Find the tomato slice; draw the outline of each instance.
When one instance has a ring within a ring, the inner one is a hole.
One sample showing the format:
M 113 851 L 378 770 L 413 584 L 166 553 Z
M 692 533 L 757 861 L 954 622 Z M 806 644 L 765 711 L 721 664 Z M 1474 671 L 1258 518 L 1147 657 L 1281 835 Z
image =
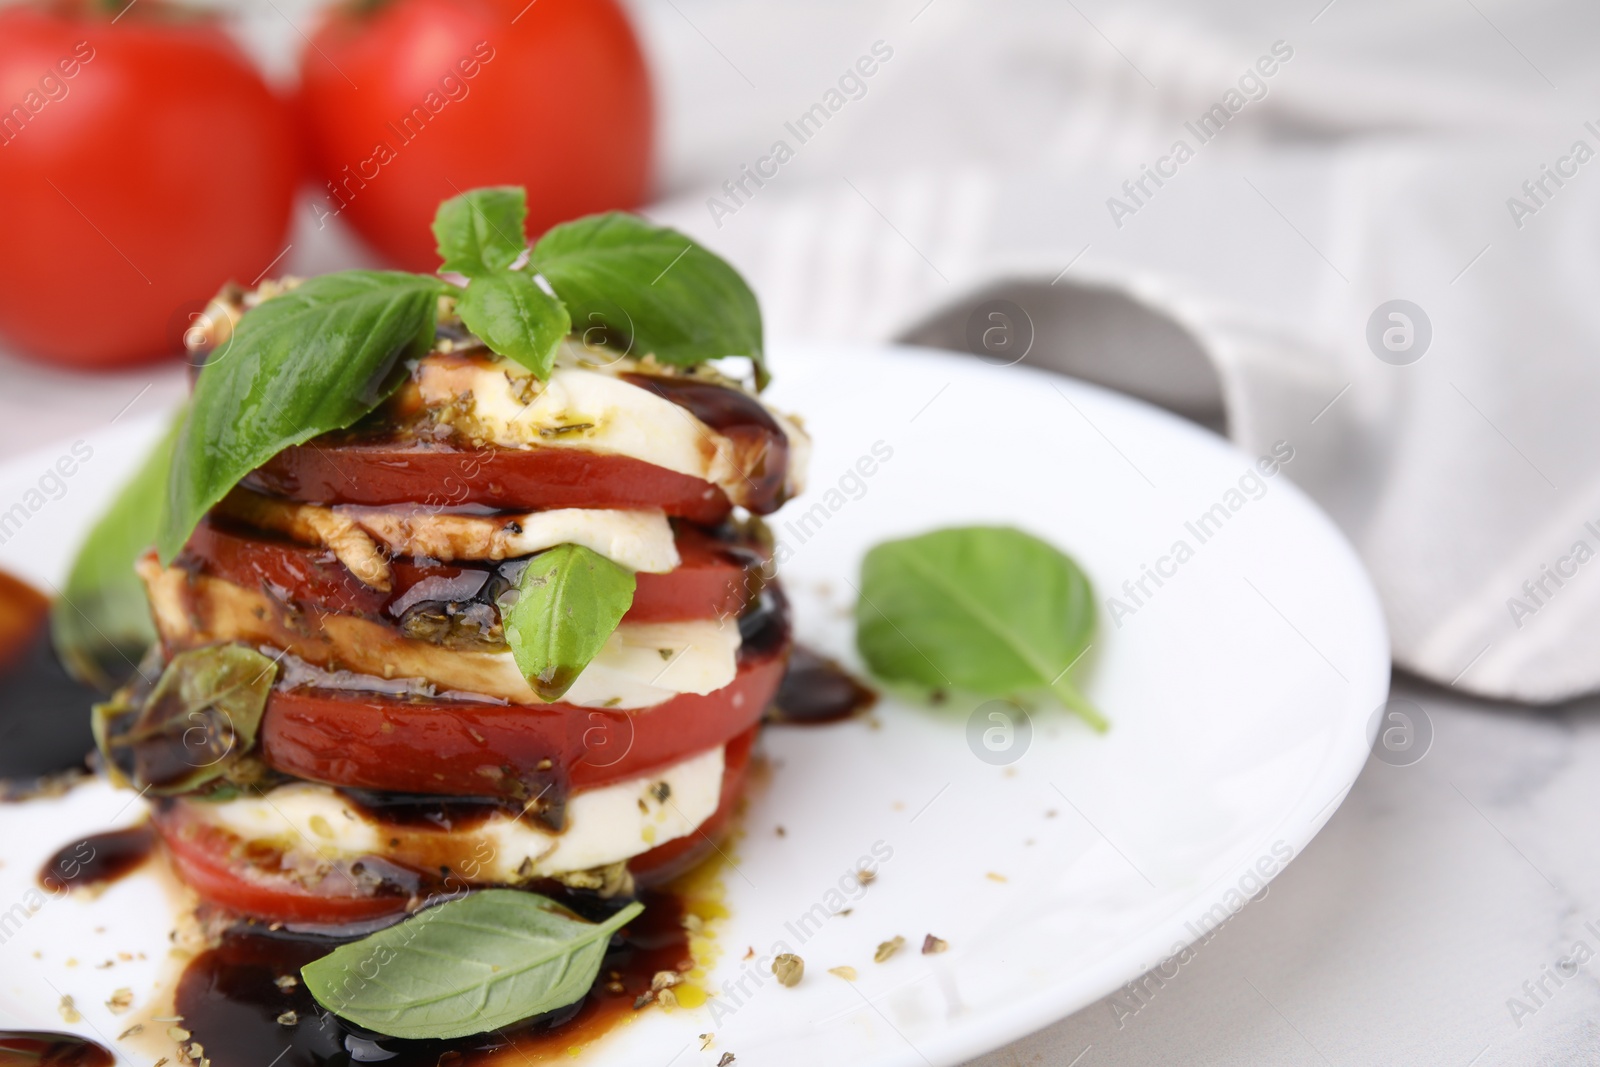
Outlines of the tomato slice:
M 407 594 L 420 582 L 429 581 L 435 592 L 426 599 L 472 599 L 484 587 L 497 564 L 490 561 L 428 563 L 401 556 L 391 562 L 395 585 L 388 594 L 363 585 L 327 550 L 277 539 L 257 531 L 236 531 L 208 519 L 201 522 L 188 543 L 179 564 L 248 589 L 260 589 L 303 610 L 351 614 L 379 621 L 396 622 L 391 605 L 412 603 Z M 724 617 L 738 614 L 761 584 L 759 572 L 769 555 L 753 539 L 713 534 L 682 523 L 674 531 L 681 566 L 666 574 L 638 574 L 634 602 L 624 619 L 634 622 L 660 622 Z
M 420 886 L 420 879 L 411 874 L 411 886 L 397 880 L 374 885 L 343 867 L 332 870 L 313 887 L 278 866 L 279 856 L 248 854 L 241 840 L 224 830 L 174 813 L 177 809 L 157 812 L 153 821 L 165 844 L 178 877 L 205 901 L 230 911 L 270 921 L 306 923 L 349 923 L 404 912 Z
M 709 482 L 628 457 L 566 448 L 506 448 L 462 449 L 426 441 L 400 442 L 354 442 L 331 444 L 308 443 L 282 451 L 244 481 L 248 487 L 305 503 L 385 506 L 406 503 L 450 507 L 472 504 L 515 511 L 572 507 L 599 508 L 655 508 L 699 524 L 714 525 L 726 519 L 732 507 L 723 490 Z
M 682 694 L 653 707 L 628 711 L 587 708 L 561 704 L 529 706 L 450 701 L 416 702 L 402 697 L 301 687 L 273 691 L 261 726 L 259 751 L 270 766 L 295 777 L 341 787 L 450 796 L 520 795 L 533 783 L 548 781 L 552 771 L 574 791 L 640 776 L 725 742 L 757 724 L 773 698 L 787 665 L 788 641 L 742 661 L 733 683 L 708 695 Z
M 153 819 L 179 877 L 205 901 L 227 911 L 269 922 L 321 924 L 351 923 L 399 914 L 415 906 L 426 893 L 440 889 L 421 875 L 373 857 L 334 867 L 312 887 L 282 868 L 282 855 L 264 851 L 254 853 L 233 834 L 185 815 L 182 806 L 168 806 L 157 811 Z M 757 725 L 727 743 L 722 788 L 718 809 L 693 833 L 657 847 L 630 860 L 628 865 L 642 885 L 659 884 L 698 864 L 712 853 L 736 810 L 747 776 L 751 750 L 759 730 Z

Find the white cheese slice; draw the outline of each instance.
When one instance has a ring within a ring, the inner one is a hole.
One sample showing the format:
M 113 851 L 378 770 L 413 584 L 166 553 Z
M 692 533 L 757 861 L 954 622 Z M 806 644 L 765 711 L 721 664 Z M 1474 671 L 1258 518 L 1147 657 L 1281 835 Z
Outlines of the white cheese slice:
M 560 702 L 585 708 L 634 709 L 658 705 L 682 693 L 709 694 L 729 685 L 737 676 L 737 654 L 742 641 L 735 621 L 696 620 L 667 623 L 619 625 L 562 697 Z M 472 660 L 477 677 L 475 686 L 462 686 L 463 690 L 512 697 L 523 704 L 539 702 L 510 652 L 488 653 L 458 652 L 440 649 L 437 656 Z M 423 669 L 420 677 L 433 681 L 440 671 Z
M 563 702 L 586 707 L 638 708 L 656 705 L 680 693 L 709 694 L 731 683 L 737 674 L 737 654 L 742 640 L 735 620 L 686 620 L 668 623 L 629 623 L 620 625 L 562 698 Z
M 576 793 L 566 803 L 566 830 L 558 835 L 527 820 L 499 813 L 467 831 L 440 831 L 386 825 L 350 803 L 332 787 L 306 782 L 282 785 L 263 794 L 219 802 L 181 801 L 195 817 L 227 830 L 243 840 L 263 842 L 291 852 L 312 853 L 326 861 L 348 860 L 371 854 L 405 861 L 406 846 L 425 838 L 424 851 L 472 857 L 473 862 L 452 869 L 459 875 L 477 883 L 505 883 L 595 868 L 622 861 L 694 832 L 719 807 L 725 752 L 719 746 L 655 774 Z M 454 838 L 442 849 L 439 838 Z
M 579 544 L 635 572 L 666 573 L 680 564 L 671 523 L 661 510 L 567 508 L 491 516 L 440 512 L 412 507 L 325 507 L 291 502 L 240 489 L 220 503 L 216 512 L 248 525 L 330 549 L 361 581 L 383 590 L 391 587 L 392 571 L 373 541 L 381 542 L 393 556 L 420 556 L 440 560 L 499 560 L 524 556 L 565 543 Z
M 680 561 L 670 523 L 662 512 L 651 510 L 615 510 L 570 508 L 528 513 L 515 518 L 522 532 L 506 536 L 506 559 L 539 552 L 566 543 L 583 546 L 630 570 L 649 573 L 667 573 L 676 568 Z
M 495 434 L 496 443 L 567 446 L 634 456 L 678 472 L 717 482 L 713 468 L 717 452 L 711 430 L 680 406 L 607 373 L 577 368 L 556 368 L 530 405 L 518 402 L 512 391 L 512 381 L 503 370 L 482 367 L 473 372 L 471 388 L 475 400 L 474 415 Z M 587 424 L 588 428 L 551 436 L 549 430 Z
M 594 507 L 561 507 L 552 511 L 484 518 L 450 516 L 464 523 L 478 522 L 493 526 L 499 538 L 488 557 L 509 560 L 553 548 L 559 544 L 579 544 L 625 568 L 650 574 L 664 574 L 678 566 L 678 548 L 665 513 L 658 510 L 611 510 Z M 380 509 L 362 509 L 355 519 L 356 524 L 383 538 L 375 516 Z M 434 552 L 405 552 L 411 544 L 403 539 L 388 546 L 396 552 L 444 558 Z M 518 533 L 507 533 L 507 527 L 513 523 L 523 529 Z M 401 522 L 415 523 L 402 513 Z
M 559 363 L 542 385 L 520 368 L 504 362 L 463 364 L 422 361 L 417 379 L 423 400 L 431 405 L 455 401 L 447 421 L 474 436 L 501 446 L 565 447 L 628 456 L 719 485 L 737 502 L 742 499 L 748 485 L 732 443 L 681 406 L 617 377 L 618 373 L 639 369 L 636 360 L 615 360 L 603 369 L 571 364 L 570 357 Z M 795 421 L 767 408 L 790 442 L 786 486 L 790 497 L 803 491 L 810 440 Z

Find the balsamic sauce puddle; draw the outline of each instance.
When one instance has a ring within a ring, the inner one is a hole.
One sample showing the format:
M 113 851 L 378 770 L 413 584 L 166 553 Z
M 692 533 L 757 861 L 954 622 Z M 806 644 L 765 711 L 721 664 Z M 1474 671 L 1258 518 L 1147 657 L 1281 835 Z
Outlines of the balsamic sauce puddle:
M 19 579 L 0 570 L 0 780 L 0 797 L 26 797 L 31 790 L 44 785 L 54 776 L 84 770 L 84 755 L 94 747 L 90 715 L 91 705 L 104 697 L 100 692 L 69 677 L 55 653 L 50 634 L 50 601 L 45 595 Z
M 399 1040 L 364 1031 L 320 1008 L 299 978 L 300 968 L 354 937 L 243 924 L 226 931 L 218 945 L 190 961 L 179 981 L 175 1006 L 184 1026 L 216 1067 L 323 1067 L 333 1063 L 381 1061 L 393 1067 L 466 1067 L 493 1062 L 499 1053 L 514 1050 L 510 1062 L 531 1063 L 568 1056 L 568 1050 L 605 1034 L 631 1012 L 657 972 L 687 970 L 693 965 L 681 901 L 673 893 L 647 890 L 638 896 L 646 910 L 619 933 L 603 960 L 596 984 L 583 1000 L 507 1029 L 453 1040 Z M 616 909 L 592 893 L 551 884 L 539 884 L 538 891 L 591 920 L 600 920 Z
M 841 721 L 865 713 L 876 704 L 877 694 L 857 679 L 839 663 L 800 644 L 794 644 L 785 674 L 768 715 L 768 722 L 785 725 L 819 725 Z
M 0 1065 L 7 1067 L 112 1067 L 116 1058 L 110 1051 L 88 1039 L 62 1033 L 0 1030 Z
M 62 847 L 41 868 L 37 880 L 42 888 L 53 894 L 73 889 L 104 886 L 121 878 L 140 866 L 152 855 L 156 838 L 154 830 L 147 822 L 127 829 L 99 833 Z

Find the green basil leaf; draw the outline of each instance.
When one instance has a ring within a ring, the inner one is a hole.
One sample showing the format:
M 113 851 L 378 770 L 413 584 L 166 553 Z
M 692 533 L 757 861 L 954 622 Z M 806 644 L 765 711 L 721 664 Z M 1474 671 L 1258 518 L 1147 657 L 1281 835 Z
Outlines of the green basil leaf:
M 380 1034 L 403 1039 L 449 1039 L 495 1030 L 578 1001 L 592 988 L 612 935 L 644 910 L 638 902 L 631 903 L 598 925 L 575 918 L 546 897 L 516 890 L 485 890 L 423 910 L 403 922 L 343 946 L 302 968 L 301 975 L 316 1001 L 338 1016 Z
M 133 569 L 137 558 L 155 544 L 173 448 L 183 416 L 181 412 L 91 530 L 77 554 L 60 595 L 51 606 L 52 644 L 68 673 L 81 682 L 108 692 L 132 675 L 145 652 L 157 641 L 145 588 Z
M 543 290 L 529 274 L 515 271 L 503 270 L 474 277 L 457 303 L 457 311 L 465 325 L 495 352 L 518 362 L 542 380 L 549 378 L 558 346 L 571 330 L 571 320 L 563 303 Z
M 597 655 L 631 605 L 637 581 L 632 572 L 588 548 L 565 543 L 533 557 L 523 571 L 514 598 L 508 596 L 501 604 L 506 639 L 517 665 L 540 698 L 551 703 L 563 696 L 590 661 Z
M 1090 581 L 1072 559 L 1041 539 L 1008 527 L 968 527 L 946 529 L 877 545 L 864 557 L 856 615 L 858 649 L 871 670 L 883 679 L 939 688 L 955 688 L 990 697 L 1008 697 L 1029 689 L 1049 688 L 1065 705 L 1100 731 L 1107 723 L 1067 678 L 1068 671 L 1092 640 L 1097 619 Z
M 571 312 L 572 320 L 588 339 L 598 339 L 639 358 L 652 353 L 661 362 L 682 366 L 728 356 L 749 357 L 755 365 L 759 386 L 766 383 L 760 311 L 755 296 L 731 265 L 682 234 L 631 215 L 608 212 L 553 227 L 534 245 L 531 268 L 544 275 Z
M 527 214 L 525 190 L 519 187 L 489 187 L 472 190 L 445 201 L 439 207 L 432 227 L 443 263 L 440 271 L 461 273 L 473 278 L 509 267 L 527 247 L 525 228 Z
M 111 702 L 95 706 L 93 723 L 97 745 L 113 778 L 157 796 L 184 794 L 227 774 L 230 767 L 254 747 L 266 703 L 277 674 L 277 661 L 242 645 L 222 645 L 180 652 L 171 659 L 154 687 L 144 691 L 137 685 L 122 690 Z
M 284 449 L 330 431 L 345 428 L 375 408 L 398 385 L 401 360 L 424 352 L 431 346 L 441 282 L 434 278 L 396 272 L 348 271 L 310 279 L 297 288 L 267 300 L 243 316 L 230 341 L 212 354 L 200 376 L 175 448 L 166 508 L 157 545 L 162 559 L 170 564 L 202 516 L 246 475 Z

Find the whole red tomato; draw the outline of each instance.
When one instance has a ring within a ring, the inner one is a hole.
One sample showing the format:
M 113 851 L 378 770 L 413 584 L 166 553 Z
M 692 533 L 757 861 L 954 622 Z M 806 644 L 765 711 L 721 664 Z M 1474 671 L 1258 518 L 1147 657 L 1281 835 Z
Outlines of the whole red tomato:
M 142 0 L 121 14 L 92 3 L 0 7 L 0 204 L 5 204 L 0 242 L 0 338 L 29 356 L 85 368 L 144 361 L 179 351 L 186 318 L 230 278 L 249 282 L 282 252 L 300 165 L 289 105 L 274 95 L 239 49 L 212 21 L 163 7 L 159 0 Z
M 647 194 L 652 148 L 652 105 L 648 73 L 628 20 L 612 0 L 357 0 L 332 9 L 302 56 L 302 109 L 315 164 L 324 182 L 314 207 L 319 223 L 340 216 L 398 266 L 431 272 L 438 262 L 430 225 L 440 201 L 476 186 L 505 184 L 528 189 L 531 233 L 585 213 L 637 206 Z

